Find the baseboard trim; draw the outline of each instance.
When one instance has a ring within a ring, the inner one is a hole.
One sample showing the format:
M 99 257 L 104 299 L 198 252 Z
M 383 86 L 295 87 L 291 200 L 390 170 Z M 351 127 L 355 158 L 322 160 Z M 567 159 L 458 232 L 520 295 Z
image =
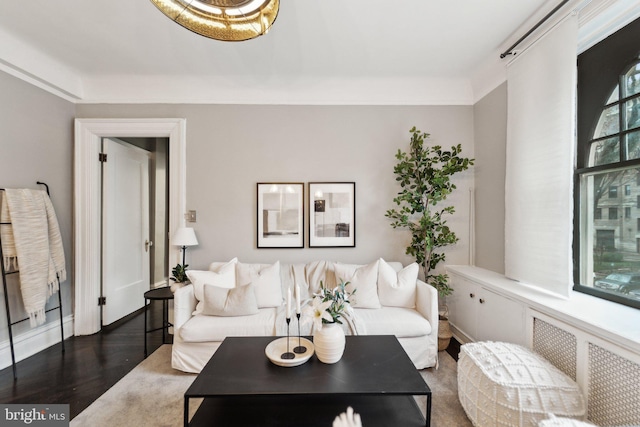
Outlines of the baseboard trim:
M 170 283 L 173 283 L 168 280 L 169 279 L 164 279 L 164 280 L 157 282 L 156 281 L 153 285 L 152 283 L 151 289 L 154 289 L 167 286 L 170 286 Z
M 468 343 L 473 342 L 473 341 L 470 337 L 465 334 L 453 324 L 450 323 L 451 331 L 454 339 L 456 339 L 460 344 L 464 344 Z
M 15 357 L 17 362 L 21 361 L 39 352 L 60 342 L 60 321 L 54 321 L 37 327 L 13 337 Z M 11 348 L 9 339 L 0 342 L 0 370 L 11 366 Z M 74 335 L 74 319 L 73 315 L 69 315 L 63 318 L 64 338 L 66 339 Z

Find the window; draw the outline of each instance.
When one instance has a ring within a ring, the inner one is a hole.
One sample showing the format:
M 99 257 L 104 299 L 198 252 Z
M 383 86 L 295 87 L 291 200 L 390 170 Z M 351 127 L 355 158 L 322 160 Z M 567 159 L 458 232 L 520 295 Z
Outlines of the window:
M 575 272 L 574 289 L 624 304 L 640 308 L 640 286 L 636 289 L 628 284 L 637 282 L 640 275 L 640 262 L 637 235 L 640 231 L 640 221 L 636 209 L 640 208 L 640 59 L 639 55 L 640 20 L 636 20 L 578 56 L 578 145 L 576 199 L 576 215 L 574 231 L 574 257 L 578 266 Z M 636 228 L 630 227 L 618 217 L 620 212 L 624 212 L 624 219 L 636 219 Z M 607 210 L 607 217 L 603 218 L 603 210 Z
M 601 251 L 608 251 L 615 250 L 615 230 L 597 230 L 596 237 L 596 247 Z

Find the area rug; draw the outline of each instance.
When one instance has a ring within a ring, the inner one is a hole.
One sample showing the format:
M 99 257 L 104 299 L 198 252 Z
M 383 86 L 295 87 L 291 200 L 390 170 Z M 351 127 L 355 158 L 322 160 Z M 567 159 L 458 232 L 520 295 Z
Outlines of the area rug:
M 461 405 L 458 397 L 457 378 L 457 363 L 445 350 L 439 353 L 439 365 L 438 369 L 432 368 L 420 370 L 421 374 L 432 391 L 432 404 L 431 427 L 472 427 L 473 425 L 467 417 Z M 425 408 L 426 401 L 426 397 L 417 397 L 416 399 L 420 408 Z
M 172 369 L 170 365 L 171 353 L 171 345 L 163 345 L 88 407 L 69 422 L 71 427 L 122 427 L 129 426 L 178 427 L 183 425 L 184 393 L 196 377 L 196 374 L 188 374 Z M 456 369 L 457 365 L 453 358 L 445 352 L 439 352 L 440 364 L 438 369 L 431 368 L 420 371 L 432 391 L 432 427 L 461 427 L 472 426 L 459 403 L 457 391 Z M 199 402 L 193 399 L 190 404 L 191 416 L 197 409 Z M 417 397 L 419 407 L 424 411 L 426 404 L 425 397 Z

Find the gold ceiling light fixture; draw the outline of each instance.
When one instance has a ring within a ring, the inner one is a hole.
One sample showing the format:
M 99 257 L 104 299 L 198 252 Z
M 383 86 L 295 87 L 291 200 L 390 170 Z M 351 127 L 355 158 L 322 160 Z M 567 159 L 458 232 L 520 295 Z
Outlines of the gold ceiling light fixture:
M 276 19 L 279 8 L 279 0 L 150 0 L 158 9 L 173 21 L 190 30 L 205 37 L 223 41 L 242 41 L 251 39 L 267 33 Z

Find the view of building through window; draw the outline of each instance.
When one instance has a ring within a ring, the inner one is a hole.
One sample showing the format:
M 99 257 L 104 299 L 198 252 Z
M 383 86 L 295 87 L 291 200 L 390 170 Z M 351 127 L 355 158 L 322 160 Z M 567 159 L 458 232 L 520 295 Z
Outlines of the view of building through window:
M 640 168 L 637 164 L 625 167 L 624 162 L 640 158 L 640 60 L 621 72 L 619 81 L 603 107 L 590 143 L 588 167 L 598 167 L 596 172 L 582 174 L 580 178 L 581 210 L 581 284 L 626 298 L 640 301 Z

